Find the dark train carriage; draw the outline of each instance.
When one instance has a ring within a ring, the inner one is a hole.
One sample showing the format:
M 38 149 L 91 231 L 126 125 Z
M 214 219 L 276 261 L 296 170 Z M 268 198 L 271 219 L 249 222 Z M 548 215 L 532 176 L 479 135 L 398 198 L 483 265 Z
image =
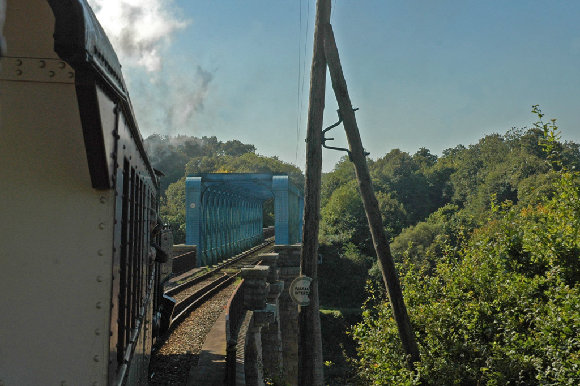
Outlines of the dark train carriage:
M 127 384 L 145 383 L 151 346 L 159 325 L 160 279 L 164 254 L 154 246 L 161 242 L 158 219 L 158 179 L 145 154 L 117 57 L 102 29 L 85 0 L 7 0 L 3 35 L 6 43 L 0 64 L 0 308 L 0 384 L 13 385 L 55 384 L 68 385 Z

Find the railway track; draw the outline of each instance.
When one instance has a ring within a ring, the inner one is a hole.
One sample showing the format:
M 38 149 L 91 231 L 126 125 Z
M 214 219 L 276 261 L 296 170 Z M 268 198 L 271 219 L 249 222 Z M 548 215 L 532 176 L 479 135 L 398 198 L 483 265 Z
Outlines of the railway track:
M 225 287 L 234 282 L 239 273 L 241 268 L 246 265 L 255 265 L 259 260 L 259 254 L 264 253 L 273 249 L 274 238 L 270 238 L 262 243 L 227 260 L 219 264 L 209 271 L 200 275 L 194 277 L 167 290 L 165 294 L 173 298 L 177 301 L 172 315 L 171 326 L 174 326 L 179 323 L 193 310 L 205 301 Z
M 263 243 L 228 260 L 221 263 L 209 271 L 192 277 L 167 290 L 165 294 L 172 297 L 177 301 L 168 333 L 157 342 L 151 361 L 150 370 L 151 384 L 185 384 L 190 367 L 196 365 L 205 337 L 223 310 L 232 292 L 237 278 L 242 267 L 257 264 L 260 260 L 259 255 L 273 250 L 274 239 L 270 238 Z

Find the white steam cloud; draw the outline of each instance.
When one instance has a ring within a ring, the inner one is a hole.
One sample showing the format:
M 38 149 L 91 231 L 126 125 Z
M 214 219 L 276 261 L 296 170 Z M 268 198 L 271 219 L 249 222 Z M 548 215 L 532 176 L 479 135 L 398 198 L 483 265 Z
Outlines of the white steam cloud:
M 172 1 L 168 0 L 88 0 L 96 15 L 120 57 L 121 62 L 126 64 L 143 66 L 149 72 L 160 71 L 162 64 L 162 49 L 170 43 L 171 36 L 177 31 L 186 27 L 188 22 L 177 17 L 171 9 Z
M 154 133 L 163 134 L 193 134 L 199 125 L 199 114 L 204 110 L 204 106 L 214 74 L 193 63 L 181 66 L 175 61 L 165 60 L 171 53 L 171 40 L 174 35 L 185 28 L 191 22 L 182 18 L 179 11 L 175 6 L 173 0 L 88 0 L 88 1 L 116 51 L 122 65 L 141 130 L 146 135 Z
M 156 133 L 169 135 L 184 134 L 192 135 L 199 127 L 199 114 L 203 112 L 210 84 L 214 76 L 211 72 L 205 70 L 199 66 L 196 67 L 187 72 L 175 71 L 171 68 L 163 76 L 157 77 L 153 80 L 140 80 L 132 83 L 131 95 L 141 127 L 148 134 Z

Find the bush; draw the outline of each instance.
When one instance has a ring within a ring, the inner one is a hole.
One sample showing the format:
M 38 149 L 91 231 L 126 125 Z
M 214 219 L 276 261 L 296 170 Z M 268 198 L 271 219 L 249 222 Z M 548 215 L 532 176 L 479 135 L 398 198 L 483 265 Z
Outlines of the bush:
M 476 230 L 456 258 L 441 258 L 432 275 L 427 275 L 424 267 L 405 260 L 399 267 L 404 294 L 422 356 L 414 371 L 407 370 L 396 327 L 388 302 L 372 301 L 368 304 L 380 303 L 379 308 L 365 307 L 363 321 L 353 328 L 353 333 L 358 342 L 358 364 L 360 375 L 372 384 L 485 384 L 492 385 L 515 384 L 578 384 L 580 380 L 580 263 L 580 214 L 579 174 L 562 170 L 553 198 L 535 206 L 517 207 L 506 204 L 495 206 L 487 224 Z

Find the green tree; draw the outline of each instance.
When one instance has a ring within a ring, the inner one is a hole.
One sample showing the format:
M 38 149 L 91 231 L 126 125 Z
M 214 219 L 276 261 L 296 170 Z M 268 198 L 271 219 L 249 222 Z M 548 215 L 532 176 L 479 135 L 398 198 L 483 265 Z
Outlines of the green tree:
M 452 206 L 431 216 L 428 221 L 405 232 L 393 243 L 402 260 L 399 266 L 404 293 L 422 354 L 422 360 L 413 373 L 406 368 L 403 351 L 397 340 L 397 331 L 389 306 L 380 293 L 371 292 L 363 313 L 363 321 L 354 327 L 352 332 L 358 343 L 359 357 L 357 361 L 361 378 L 372 384 L 457 384 L 476 385 L 523 384 L 577 384 L 580 377 L 580 341 L 577 334 L 580 325 L 580 174 L 569 169 L 564 163 L 553 124 L 544 133 L 544 146 L 548 151 L 548 160 L 558 171 L 540 175 L 556 176 L 552 195 L 518 204 L 493 198 L 480 226 L 469 232 L 462 232 L 465 210 Z M 482 155 L 482 161 L 472 158 L 471 166 L 481 161 L 490 174 L 492 154 Z M 436 256 L 434 267 L 426 265 L 417 256 L 431 254 L 430 249 Z M 465 157 L 464 148 L 446 157 Z M 502 147 L 502 142 L 495 138 L 488 143 Z M 448 238 L 439 244 L 435 235 L 444 235 Z M 433 245 L 442 245 L 441 251 L 434 250 Z M 456 233 L 455 242 L 447 237 Z M 510 152 L 499 157 L 511 158 Z M 478 187 L 486 186 L 482 178 Z M 458 243 L 459 249 L 449 248 Z M 530 182 L 530 175 L 522 180 Z
M 431 207 L 429 199 L 429 187 L 427 179 L 420 171 L 420 164 L 416 162 L 409 154 L 398 149 L 394 149 L 375 162 L 370 169 L 373 177 L 378 181 L 375 185 L 377 190 L 391 193 L 396 199 L 402 203 L 409 217 L 409 222 L 414 223 L 423 219 L 429 214 Z
M 332 172 L 323 174 L 321 184 L 321 207 L 324 207 L 330 198 L 332 194 L 337 188 L 350 182 L 356 180 L 354 165 L 349 161 L 348 157 L 345 156 L 336 164 Z
M 580 374 L 580 341 L 577 336 L 580 326 L 580 234 L 580 195 L 578 174 L 564 173 L 558 183 L 556 196 L 543 204 L 522 209 L 508 205 L 496 209 L 494 215 L 486 225 L 475 232 L 461 253 L 462 259 L 440 259 L 433 275 L 426 275 L 424 269 L 409 262 L 402 266 L 402 285 L 422 354 L 422 361 L 417 367 L 417 373 L 410 372 L 404 365 L 403 353 L 397 342 L 397 331 L 387 303 L 382 303 L 377 310 L 367 309 L 363 314 L 365 319 L 352 330 L 359 344 L 359 367 L 361 376 L 374 384 L 512 384 L 577 384 Z
M 162 203 L 160 212 L 162 217 L 167 224 L 169 224 L 173 232 L 174 242 L 176 244 L 181 244 L 185 243 L 185 176 L 169 185 Z

